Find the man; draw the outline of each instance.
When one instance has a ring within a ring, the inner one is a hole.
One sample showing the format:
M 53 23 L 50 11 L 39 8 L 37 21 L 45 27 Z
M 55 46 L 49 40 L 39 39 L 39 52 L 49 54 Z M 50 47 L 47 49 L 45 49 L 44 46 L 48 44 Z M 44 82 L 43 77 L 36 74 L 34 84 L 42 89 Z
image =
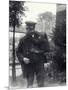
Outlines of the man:
M 25 36 L 20 40 L 17 50 L 17 56 L 20 62 L 23 69 L 23 72 L 24 76 L 27 80 L 27 87 L 33 87 L 34 73 L 36 76 L 37 82 L 39 87 L 43 87 L 44 85 L 44 61 L 46 61 L 46 59 L 44 53 L 47 52 L 46 41 L 48 40 L 44 38 L 46 36 L 44 36 L 38 32 L 36 31 L 35 30 L 35 24 L 37 23 L 31 22 L 26 22 L 26 28 L 27 32 Z

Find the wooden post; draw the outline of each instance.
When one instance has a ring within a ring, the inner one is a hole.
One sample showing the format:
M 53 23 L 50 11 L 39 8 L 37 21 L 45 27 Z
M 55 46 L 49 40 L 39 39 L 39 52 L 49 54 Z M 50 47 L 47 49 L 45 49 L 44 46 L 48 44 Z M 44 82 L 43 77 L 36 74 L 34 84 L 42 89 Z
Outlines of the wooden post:
M 13 54 L 12 52 L 13 57 L 12 70 L 12 80 L 15 81 L 16 80 L 16 76 L 15 63 L 15 27 L 14 25 L 13 36 Z

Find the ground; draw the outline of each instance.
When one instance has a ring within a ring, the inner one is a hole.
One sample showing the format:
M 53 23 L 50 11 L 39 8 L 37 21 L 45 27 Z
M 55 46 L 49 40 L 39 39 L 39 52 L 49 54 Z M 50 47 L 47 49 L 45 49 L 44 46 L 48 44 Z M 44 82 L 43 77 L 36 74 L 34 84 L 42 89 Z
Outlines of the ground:
M 11 68 L 10 71 L 9 82 L 9 86 L 10 90 L 13 90 L 15 88 L 27 88 L 27 83 L 25 79 L 23 78 L 23 74 L 20 68 L 21 67 L 17 67 L 16 72 L 16 81 L 14 82 L 12 81 Z M 65 78 L 64 73 L 60 73 L 62 74 L 59 74 L 59 78 L 57 78 L 57 79 L 53 77 L 50 75 L 48 77 L 48 74 L 45 75 L 46 79 L 45 77 L 45 87 L 49 87 L 58 86 L 62 86 L 66 84 L 66 82 L 62 80 L 64 78 Z M 33 87 L 36 88 L 37 87 L 36 76 L 35 77 Z M 63 78 L 62 78 L 62 77 L 63 77 Z

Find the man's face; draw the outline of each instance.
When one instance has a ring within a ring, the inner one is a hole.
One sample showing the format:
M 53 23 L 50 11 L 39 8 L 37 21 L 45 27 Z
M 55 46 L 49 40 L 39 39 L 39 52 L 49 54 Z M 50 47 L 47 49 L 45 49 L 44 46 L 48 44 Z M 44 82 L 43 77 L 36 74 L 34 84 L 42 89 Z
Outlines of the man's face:
M 30 26 L 26 26 L 27 33 L 28 32 L 33 32 L 35 28 L 35 26 L 29 25 Z

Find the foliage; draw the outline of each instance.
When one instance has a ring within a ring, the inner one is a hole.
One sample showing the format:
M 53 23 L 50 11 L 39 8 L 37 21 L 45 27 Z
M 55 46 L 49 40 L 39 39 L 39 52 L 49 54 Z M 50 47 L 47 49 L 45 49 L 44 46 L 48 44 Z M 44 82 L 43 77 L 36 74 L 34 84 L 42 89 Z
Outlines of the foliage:
M 57 27 L 53 33 L 54 35 L 53 39 L 55 43 L 55 45 L 59 46 L 60 47 L 65 48 L 66 42 L 66 24 L 64 23 L 62 23 L 62 25 L 60 29 L 57 29 Z
M 14 26 L 18 26 L 22 23 L 20 21 L 21 15 L 24 15 L 24 10 L 25 12 L 24 5 L 24 1 L 9 1 L 9 25 L 13 27 Z
M 45 19 L 49 21 L 52 20 L 52 13 L 50 12 L 46 12 L 39 15 L 40 20 L 41 19 L 44 19 L 45 21 Z
M 38 22 L 39 26 L 38 24 L 39 31 L 41 28 L 42 31 L 48 33 L 46 34 L 52 33 L 52 28 L 56 27 L 55 26 L 55 15 L 54 15 L 50 12 L 45 12 L 38 15 Z
M 57 26 L 53 32 L 53 38 L 52 39 L 55 45 L 55 49 L 56 53 L 55 54 L 54 59 L 57 65 L 57 69 L 60 71 L 65 71 L 66 69 L 66 21 L 64 20 L 65 21 L 61 23 L 61 26 Z M 63 18 L 65 19 L 64 16 Z

